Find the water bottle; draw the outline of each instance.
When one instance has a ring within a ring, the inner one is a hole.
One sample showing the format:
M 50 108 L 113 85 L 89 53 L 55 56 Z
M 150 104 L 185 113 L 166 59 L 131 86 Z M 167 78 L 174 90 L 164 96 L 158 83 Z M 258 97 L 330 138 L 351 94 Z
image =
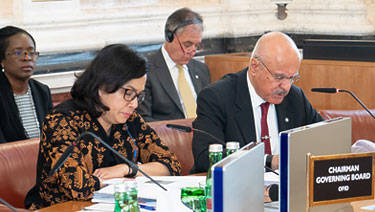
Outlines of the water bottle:
M 226 156 L 228 156 L 233 153 L 239 150 L 239 142 L 231 141 L 232 142 L 227 142 L 226 145 Z
M 120 183 L 122 184 L 115 184 L 114 186 L 115 194 L 114 192 L 115 203 L 115 207 L 114 212 L 122 212 L 124 207 L 126 207 L 128 199 L 128 189 L 126 184 Z
M 205 195 L 206 197 L 206 208 L 207 212 L 211 212 L 213 211 L 212 198 L 212 175 L 211 170 L 213 165 L 221 160 L 223 156 L 223 146 L 220 144 L 211 144 L 209 147 L 209 159 L 210 165 L 209 163 L 209 168 L 206 179 Z
M 129 181 L 127 182 L 128 188 L 128 201 L 127 210 L 123 212 L 140 212 L 140 208 L 138 202 L 138 194 L 137 185 L 136 181 Z

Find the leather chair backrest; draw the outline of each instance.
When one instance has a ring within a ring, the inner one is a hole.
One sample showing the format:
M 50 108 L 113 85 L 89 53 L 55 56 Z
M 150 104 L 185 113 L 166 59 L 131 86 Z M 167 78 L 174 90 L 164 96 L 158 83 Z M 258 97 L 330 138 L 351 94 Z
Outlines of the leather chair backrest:
M 1 144 L 0 145 L 0 197 L 15 207 L 20 208 L 24 208 L 24 200 L 27 193 L 34 185 L 36 180 L 36 168 L 39 146 L 39 138 L 25 140 Z M 167 128 L 166 124 L 170 123 L 183 125 L 191 127 L 192 125 L 192 119 L 183 119 L 179 120 L 163 121 L 149 123 L 152 128 L 157 132 L 163 143 L 169 147 L 170 151 L 175 153 L 182 166 L 182 175 L 187 175 L 192 167 L 194 162 L 192 152 L 192 132 L 188 133 Z
M 370 114 L 366 113 L 368 112 L 364 110 L 321 110 L 320 113 L 321 114 L 323 118 L 328 119 L 338 117 L 351 117 L 352 123 L 352 145 L 356 141 L 360 139 L 364 139 L 369 140 L 375 142 L 375 119 L 372 118 Z M 372 113 L 375 114 L 375 110 L 371 110 Z
M 180 119 L 178 120 L 170 120 L 164 121 L 150 122 L 149 124 L 156 132 L 160 138 L 163 143 L 168 146 L 171 152 L 175 153 L 182 166 L 182 175 L 188 175 L 191 168 L 192 168 L 194 161 L 192 151 L 192 138 L 193 134 L 192 132 L 188 133 L 172 129 L 166 127 L 166 124 L 175 124 L 187 126 L 191 127 L 193 119 Z
M 39 138 L 20 141 L 12 142 L 0 144 L 0 197 L 15 207 L 20 208 L 24 208 L 24 200 L 27 193 L 34 185 L 36 181 L 36 167 L 38 154 L 39 144 Z

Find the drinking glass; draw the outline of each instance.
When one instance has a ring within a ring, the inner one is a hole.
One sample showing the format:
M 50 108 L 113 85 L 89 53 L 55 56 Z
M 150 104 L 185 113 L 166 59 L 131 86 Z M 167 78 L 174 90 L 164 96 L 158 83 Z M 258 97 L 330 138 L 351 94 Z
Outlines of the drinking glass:
M 185 188 L 181 188 L 181 202 L 190 209 L 191 209 L 195 212 L 205 212 L 206 210 L 206 203 L 205 199 L 204 188 L 202 187 L 183 187 Z
M 114 192 L 115 204 L 115 212 L 119 212 L 123 211 L 123 210 L 128 204 L 128 189 L 126 185 L 126 184 L 121 183 L 119 184 L 115 184 L 114 186 L 115 194 Z

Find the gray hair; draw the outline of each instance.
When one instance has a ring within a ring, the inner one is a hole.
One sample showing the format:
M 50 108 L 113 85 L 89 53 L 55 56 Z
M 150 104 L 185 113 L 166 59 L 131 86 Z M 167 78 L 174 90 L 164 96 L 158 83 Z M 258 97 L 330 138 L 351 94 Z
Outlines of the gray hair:
M 168 18 L 165 25 L 165 31 L 176 32 L 174 33 L 179 33 L 183 30 L 186 25 L 184 25 L 185 23 L 189 21 L 196 20 L 202 25 L 202 32 L 203 30 L 203 20 L 201 15 L 195 12 L 188 8 L 181 8 L 172 13 Z

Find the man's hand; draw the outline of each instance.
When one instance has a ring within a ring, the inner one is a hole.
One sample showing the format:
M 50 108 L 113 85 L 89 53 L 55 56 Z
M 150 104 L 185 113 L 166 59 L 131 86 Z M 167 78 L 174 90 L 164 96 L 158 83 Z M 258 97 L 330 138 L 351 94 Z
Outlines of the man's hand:
M 117 165 L 109 167 L 96 169 L 93 174 L 93 175 L 97 177 L 101 180 L 105 180 L 113 178 L 120 178 L 125 176 L 129 173 L 130 169 L 128 165 L 124 164 L 121 164 Z
M 272 170 L 278 170 L 279 168 L 279 155 L 273 155 L 271 165 Z

